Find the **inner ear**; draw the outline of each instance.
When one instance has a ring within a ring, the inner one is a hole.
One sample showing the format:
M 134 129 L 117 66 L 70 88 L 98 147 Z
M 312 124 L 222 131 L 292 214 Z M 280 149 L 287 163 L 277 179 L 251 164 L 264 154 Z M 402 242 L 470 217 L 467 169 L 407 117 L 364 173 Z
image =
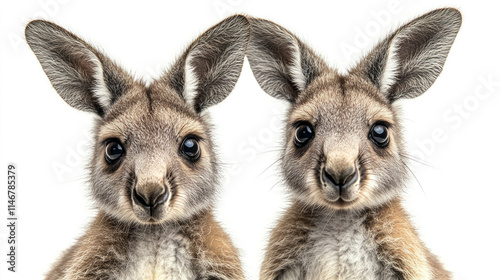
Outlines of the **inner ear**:
M 102 117 L 115 99 L 119 97 L 125 88 L 129 86 L 130 78 L 123 70 L 94 48 L 72 33 L 53 23 L 41 20 L 36 20 L 29 23 L 26 27 L 25 33 L 27 42 L 35 54 L 55 90 L 68 104 L 80 110 L 96 113 Z
M 290 34 L 286 37 L 276 37 L 267 39 L 266 44 L 262 45 L 263 51 L 268 53 L 288 69 L 289 74 L 291 77 L 285 81 L 285 86 L 289 88 L 284 91 L 289 91 L 293 100 L 297 98 L 299 92 L 304 91 L 307 83 L 301 64 L 301 52 L 298 40 Z M 258 37 L 258 34 L 253 35 Z
M 420 32 L 416 33 L 398 38 L 397 47 L 397 56 L 400 61 L 406 61 L 412 58 L 417 56 L 432 39 L 432 38 L 436 36 L 436 31 L 428 32 L 433 30 L 423 30 Z
M 254 18 L 250 18 L 251 26 L 251 34 L 247 54 L 250 65 L 255 78 L 263 90 L 270 95 L 277 98 L 287 100 L 294 103 L 298 97 L 315 78 L 328 68 L 325 63 L 294 35 L 284 28 L 270 21 Z
M 372 51 L 352 72 L 360 71 L 362 75 L 367 76 L 372 83 L 379 88 L 381 93 L 391 102 L 401 98 L 414 98 L 425 92 L 434 82 L 441 72 L 450 49 L 461 25 L 461 15 L 458 10 L 449 8 L 435 10 L 413 20 L 398 29 L 375 47 Z
M 233 89 L 239 77 L 242 68 L 249 35 L 249 23 L 245 16 L 235 15 L 224 20 L 209 29 L 194 41 L 188 48 L 184 54 L 163 78 L 172 88 L 176 89 L 179 94 L 190 108 L 192 108 L 198 113 L 202 112 L 205 108 L 217 104 L 225 99 Z
M 71 67 L 75 68 L 80 75 L 82 76 L 85 81 L 90 81 L 97 73 L 96 68 L 101 66 L 95 64 L 95 59 L 92 58 L 90 53 L 86 54 L 79 52 L 75 52 L 71 55 L 67 55 L 62 59 L 68 61 Z M 63 57 L 65 52 L 59 53 Z

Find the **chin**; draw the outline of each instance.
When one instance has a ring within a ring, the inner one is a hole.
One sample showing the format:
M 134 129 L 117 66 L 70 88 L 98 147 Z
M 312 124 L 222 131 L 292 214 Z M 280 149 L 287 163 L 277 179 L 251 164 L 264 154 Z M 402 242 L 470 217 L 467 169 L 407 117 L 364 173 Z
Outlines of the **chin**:
M 335 210 L 352 210 L 357 209 L 360 207 L 361 203 L 360 204 L 357 198 L 356 198 L 353 200 L 348 201 L 344 200 L 341 198 L 340 198 L 335 201 L 330 201 L 332 200 L 325 199 L 328 206 L 329 207 Z
M 311 206 L 320 206 L 330 210 L 347 212 L 352 211 L 357 212 L 375 208 L 383 205 L 393 200 L 398 194 L 398 190 L 387 190 L 381 191 L 381 189 L 361 181 L 355 185 L 348 194 L 340 195 L 330 189 L 328 189 L 321 183 L 311 186 L 311 191 L 297 196 L 297 199 Z
M 166 219 L 165 215 L 161 214 L 163 215 L 157 214 L 151 215 L 148 213 L 135 213 L 136 222 L 140 224 L 151 225 L 160 224 L 164 223 L 167 219 Z

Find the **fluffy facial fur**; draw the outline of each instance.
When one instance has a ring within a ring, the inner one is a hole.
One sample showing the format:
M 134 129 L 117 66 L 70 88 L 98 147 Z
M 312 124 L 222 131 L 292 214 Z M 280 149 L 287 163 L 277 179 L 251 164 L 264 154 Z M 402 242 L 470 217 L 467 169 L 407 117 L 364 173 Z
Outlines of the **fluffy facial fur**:
M 40 61 L 54 87 L 68 104 L 83 110 L 97 113 L 100 117 L 97 122 L 94 154 L 91 166 L 91 185 L 93 193 L 101 209 L 123 221 L 130 222 L 148 221 L 132 200 L 132 190 L 150 185 L 164 186 L 170 194 L 167 203 L 153 215 L 151 222 L 155 223 L 186 218 L 212 204 L 217 184 L 217 167 L 208 124 L 200 115 L 200 111 L 223 100 L 233 88 L 242 66 L 245 46 L 245 17 L 236 17 L 208 31 L 192 44 L 171 70 L 147 87 L 142 81 L 135 81 L 126 73 L 96 50 L 69 32 L 49 22 L 39 21 L 30 22 L 26 30 L 27 40 Z M 179 149 L 183 139 L 189 135 L 194 135 L 200 139 L 201 158 L 194 163 L 187 160 L 180 154 Z M 108 164 L 105 159 L 105 148 L 110 139 L 119 140 L 125 152 L 117 164 Z
M 170 279 L 206 279 L 207 275 L 217 275 L 218 279 L 239 279 L 243 277 L 236 251 L 229 240 L 211 216 L 211 207 L 217 194 L 218 168 L 210 132 L 210 125 L 202 115 L 205 109 L 224 100 L 232 90 L 240 73 L 249 36 L 249 22 L 244 16 L 233 16 L 212 27 L 192 43 L 170 70 L 149 85 L 136 80 L 101 53 L 70 32 L 50 22 L 38 20 L 27 24 L 26 39 L 55 89 L 68 104 L 78 109 L 96 114 L 94 153 L 90 165 L 90 187 L 99 210 L 99 216 L 79 242 L 87 244 L 89 248 L 78 244 L 68 251 L 48 278 L 87 279 L 91 265 L 101 269 L 99 279 L 115 278 L 117 271 L 137 261 L 132 256 L 139 256 L 179 268 L 170 273 L 167 266 L 150 270 L 151 264 L 137 265 L 133 270 L 135 274 L 121 275 L 118 279 L 137 279 L 133 275 L 150 275 L 156 271 L 167 274 Z M 195 139 L 199 146 L 199 156 L 191 158 L 182 150 L 185 139 Z M 105 155 L 109 143 L 119 143 L 122 154 L 115 161 Z M 204 245 L 207 240 L 224 245 L 223 249 Z M 104 230 L 109 233 L 104 242 L 97 240 L 103 236 L 98 232 Z M 141 240 L 143 246 L 132 246 L 131 239 Z M 189 234 L 185 233 L 187 227 L 192 227 Z M 222 271 L 213 271 L 220 265 Z M 124 237 L 122 231 L 130 233 Z M 117 253 L 106 256 L 112 251 Z M 148 251 L 141 248 L 153 248 Z
M 288 140 L 283 159 L 283 167 L 287 182 L 300 199 L 310 205 L 320 205 L 337 209 L 356 209 L 360 210 L 380 205 L 398 194 L 406 176 L 403 148 L 397 114 L 386 101 L 371 94 L 375 90 L 373 86 L 356 77 L 342 78 L 331 78 L 325 75 L 315 79 L 290 110 L 286 136 Z M 321 171 L 329 167 L 342 169 L 345 165 L 354 165 L 360 171 L 359 179 L 340 196 L 322 180 Z M 381 121 L 389 123 L 391 140 L 387 148 L 381 150 L 369 139 L 368 135 L 373 124 Z M 304 121 L 310 123 L 315 129 L 314 138 L 307 147 L 297 149 L 294 144 L 295 124 Z
M 425 92 L 440 74 L 449 51 L 461 24 L 461 15 L 457 10 L 449 8 L 432 11 L 402 26 L 382 41 L 345 76 L 330 67 L 309 48 L 283 27 L 262 19 L 251 19 L 251 35 L 247 54 L 254 76 L 264 91 L 272 96 L 287 100 L 291 103 L 288 115 L 282 164 L 283 175 L 294 197 L 293 205 L 273 231 L 261 272 L 262 279 L 447 279 L 449 275 L 419 240 L 400 204 L 399 197 L 408 176 L 408 170 L 396 100 L 403 98 L 414 98 Z M 305 144 L 298 144 L 297 136 L 304 125 L 310 127 Z M 388 142 L 377 142 L 373 133 L 376 127 L 380 133 L 388 135 Z
M 379 205 L 395 197 L 403 186 L 406 176 L 405 154 L 398 117 L 398 107 L 392 103 L 399 98 L 411 98 L 422 94 L 434 81 L 442 70 L 442 66 L 460 25 L 460 14 L 451 8 L 434 11 L 405 25 L 381 42 L 373 51 L 345 76 L 330 68 L 306 46 L 285 29 L 266 20 L 252 19 L 252 35 L 248 52 L 248 56 L 252 70 L 261 87 L 272 96 L 290 101 L 292 106 L 289 112 L 283 166 L 286 180 L 298 197 L 309 204 L 319 204 L 337 209 L 351 208 L 362 209 Z M 327 202 L 336 195 L 325 188 L 321 178 L 321 168 L 328 167 L 334 168 L 342 165 L 355 165 L 360 174 L 358 182 L 346 194 L 346 199 L 337 203 Z M 314 138 L 306 148 L 297 149 L 294 144 L 295 125 L 304 121 L 310 123 L 314 129 Z M 378 148 L 368 137 L 370 129 L 375 122 L 384 122 L 388 127 L 390 142 L 387 148 Z
M 218 182 L 216 161 L 208 125 L 199 115 L 186 108 L 179 96 L 172 94 L 170 100 L 166 99 L 161 92 L 153 89 L 161 89 L 166 86 L 156 82 L 150 86 L 153 90 L 138 86 L 118 101 L 97 127 L 95 151 L 91 166 L 92 172 L 92 189 L 95 197 L 102 209 L 121 220 L 129 222 L 159 223 L 185 219 L 210 206 L 214 201 Z M 146 189 L 145 192 L 153 192 L 156 186 L 163 186 L 169 194 L 166 202 L 154 210 L 152 215 L 132 199 L 134 189 Z M 200 138 L 199 143 L 202 155 L 198 161 L 193 163 L 185 159 L 179 151 L 182 141 L 189 135 L 195 135 Z M 124 146 L 126 153 L 119 166 L 109 165 L 104 157 L 107 139 L 118 139 Z

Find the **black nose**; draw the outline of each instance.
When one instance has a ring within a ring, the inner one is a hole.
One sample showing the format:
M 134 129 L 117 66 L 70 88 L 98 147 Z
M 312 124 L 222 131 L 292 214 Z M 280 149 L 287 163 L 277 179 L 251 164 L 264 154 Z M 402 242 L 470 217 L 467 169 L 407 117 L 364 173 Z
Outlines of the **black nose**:
M 133 192 L 133 199 L 136 204 L 142 207 L 151 212 L 153 208 L 163 203 L 167 200 L 169 193 L 167 188 L 158 187 L 153 189 L 149 188 L 135 188 Z
M 335 188 L 337 192 L 341 193 L 347 189 L 350 186 L 357 181 L 358 177 L 358 172 L 356 167 L 352 166 L 352 167 L 337 171 L 331 170 L 333 169 L 324 168 L 322 174 L 322 178 L 325 183 L 329 186 Z

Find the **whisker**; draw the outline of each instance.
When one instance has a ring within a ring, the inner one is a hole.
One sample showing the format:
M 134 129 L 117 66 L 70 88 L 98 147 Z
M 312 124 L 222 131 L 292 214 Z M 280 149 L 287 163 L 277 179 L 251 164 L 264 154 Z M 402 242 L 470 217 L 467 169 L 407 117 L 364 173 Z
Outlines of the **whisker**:
M 210 161 L 211 164 L 217 164 L 223 166 L 229 166 L 238 164 L 240 163 L 232 162 L 222 162 L 214 161 Z
M 426 194 L 420 182 L 414 173 L 404 161 L 401 161 L 404 166 L 405 166 L 406 170 L 408 170 L 412 175 L 415 179 L 420 187 L 425 197 L 426 195 Z
M 261 155 L 271 153 L 278 152 L 282 152 L 286 149 L 282 148 L 278 148 L 280 149 L 269 150 L 257 153 L 255 154 L 257 155 Z
M 277 163 L 281 161 L 283 159 L 279 158 L 276 160 L 270 165 L 260 173 L 257 177 L 257 178 L 263 175 L 263 174 Z
M 426 166 L 430 168 L 436 169 L 436 167 L 434 166 L 422 159 L 411 155 L 402 153 L 402 154 L 399 155 L 404 158 L 420 164 Z
M 276 187 L 279 183 L 280 185 L 280 182 L 275 182 L 277 183 L 273 184 L 273 186 L 271 186 L 270 190 L 273 190 L 275 186 Z

